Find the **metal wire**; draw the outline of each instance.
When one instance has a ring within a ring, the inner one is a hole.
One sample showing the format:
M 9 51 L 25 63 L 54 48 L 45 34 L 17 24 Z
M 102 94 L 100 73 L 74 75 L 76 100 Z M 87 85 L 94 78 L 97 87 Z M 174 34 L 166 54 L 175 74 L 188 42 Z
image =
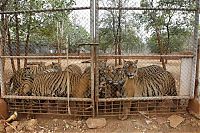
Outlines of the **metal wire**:
M 189 99 L 192 97 L 188 96 L 156 96 L 158 97 L 154 96 L 156 97 L 131 97 L 127 98 L 129 97 L 125 98 L 107 98 L 105 99 L 101 98 L 97 99 L 100 101 L 98 102 L 103 102 L 107 101 L 111 102 L 109 101 L 131 101 L 146 100 L 156 100 L 171 99 Z
M 23 14 L 28 13 L 34 13 L 47 12 L 51 12 L 64 11 L 77 10 L 81 10 L 90 9 L 90 7 L 73 7 L 69 8 L 58 8 L 54 9 L 56 8 L 47 9 L 33 10 L 26 10 L 12 11 L 0 11 L 0 14 L 14 14 L 18 13 L 19 15 L 19 13 Z
M 66 101 L 69 99 L 66 97 L 52 97 L 38 96 L 22 96 L 8 95 L 2 95 L 2 98 L 6 98 L 6 99 L 10 98 L 11 99 L 32 99 L 47 100 L 61 100 Z M 90 101 L 93 99 L 89 98 L 69 98 L 70 101 Z
M 195 84 L 196 78 L 196 73 L 197 57 L 198 44 L 199 30 L 198 31 L 199 24 L 199 13 L 197 10 L 195 13 L 195 17 L 194 32 L 194 47 L 193 52 L 194 54 L 192 68 L 191 83 L 191 88 L 192 88 L 190 92 L 190 95 L 194 97 Z M 200 3 L 200 1 L 198 0 L 196 0 L 196 5 L 197 9 L 199 9 Z
M 26 59 L 24 58 L 31 59 L 59 59 L 57 58 L 65 59 L 68 57 L 64 56 L 0 56 L 0 58 L 11 58 L 14 59 L 14 58 L 18 59 L 16 58 L 21 59 Z M 90 59 L 90 56 L 83 56 L 79 55 L 81 56 L 69 56 L 68 59 Z
M 158 8 L 146 7 L 98 7 L 99 10 L 160 10 L 160 11 L 164 10 L 179 11 L 189 11 L 187 12 L 191 11 L 189 12 L 200 11 L 196 8 L 160 8 L 156 7 Z
M 69 106 L 67 102 L 63 101 L 64 102 L 60 102 L 60 100 L 46 100 L 45 102 L 43 101 L 37 100 L 37 102 L 33 100 L 28 100 L 10 99 L 6 99 L 7 102 L 9 107 L 9 112 L 17 111 L 18 113 L 23 114 L 40 114 L 45 115 L 49 114 L 60 115 L 69 115 L 67 111 Z M 75 116 L 92 116 L 92 111 L 90 107 L 91 106 L 91 102 L 79 101 L 80 102 L 74 101 L 70 101 L 70 107 L 72 111 L 72 115 Z

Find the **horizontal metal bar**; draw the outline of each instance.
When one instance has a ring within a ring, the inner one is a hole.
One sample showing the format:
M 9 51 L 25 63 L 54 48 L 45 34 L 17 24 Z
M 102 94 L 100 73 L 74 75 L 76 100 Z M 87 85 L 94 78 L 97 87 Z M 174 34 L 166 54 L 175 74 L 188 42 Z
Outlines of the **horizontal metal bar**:
M 122 98 L 108 98 L 104 99 L 106 98 L 102 99 L 104 98 L 99 98 L 98 101 L 99 102 L 114 101 L 130 101 L 145 100 L 155 100 L 170 99 L 191 99 L 191 97 L 189 96 L 161 96 L 159 97 L 136 97 Z
M 7 99 L 5 98 L 14 99 L 26 99 L 31 100 L 29 99 L 44 100 L 59 100 L 66 101 L 69 99 L 66 97 L 52 97 L 38 96 L 22 96 L 8 95 L 3 95 L 0 97 Z M 92 101 L 91 98 L 69 98 L 70 101 L 86 101 L 91 102 Z
M 189 58 L 193 58 L 193 55 L 101 55 L 97 56 L 101 59 L 108 58 L 108 59 L 112 59 L 120 57 L 120 58 L 129 59 L 129 58 L 134 59 L 132 58 L 141 59 L 160 59 L 160 57 L 162 57 L 168 59 L 174 59 Z M 66 56 L 0 56 L 0 58 L 15 58 L 22 59 L 26 58 L 35 59 L 56 59 L 61 58 L 65 59 L 68 57 Z M 92 57 L 88 56 L 68 56 L 69 59 L 89 59 Z
M 109 59 L 113 59 L 117 58 L 121 57 L 119 58 L 130 59 L 160 59 L 162 57 L 166 59 L 170 59 L 173 60 L 173 59 L 175 60 L 183 58 L 193 58 L 193 55 L 99 55 L 99 57 L 98 55 L 99 59 L 106 59 L 104 58 Z
M 150 7 L 98 7 L 99 10 L 166 10 L 181 11 L 188 11 L 193 12 L 198 10 L 199 9 L 193 8 L 167 8 L 153 7 L 154 8 Z
M 80 46 L 87 45 L 99 45 L 99 43 L 76 43 Z
M 147 112 L 146 110 L 145 115 L 157 115 L 155 116 L 162 115 L 159 117 L 162 117 L 164 115 L 171 115 L 169 114 L 173 115 L 178 114 L 178 115 L 182 114 L 186 114 L 187 113 L 186 109 L 181 110 L 176 112 L 164 111 L 166 112 L 156 112 L 158 111 L 152 112 Z M 114 112 L 109 112 L 103 113 L 101 112 L 97 115 L 104 117 L 110 117 L 108 118 L 113 117 L 119 116 L 120 113 L 121 115 L 121 112 L 113 113 Z M 142 114 L 137 112 L 141 112 L 139 111 L 133 111 L 135 112 L 131 112 L 131 113 L 127 115 L 130 116 L 139 116 Z
M 90 9 L 90 7 L 73 7 L 69 8 L 56 8 L 46 9 L 32 10 L 25 10 L 11 11 L 0 11 L 0 14 L 9 14 L 22 13 L 22 14 L 27 13 L 36 13 L 45 12 L 49 12 L 64 11 L 77 10 L 81 10 Z
M 7 58 L 22 59 L 26 58 L 31 59 L 56 59 L 60 58 L 65 59 L 67 58 L 72 59 L 90 59 L 90 56 L 83 56 L 79 55 L 81 56 L 67 56 L 69 57 L 65 56 L 0 56 L 0 58 Z
M 22 112 L 22 111 L 18 111 L 19 114 L 34 114 L 34 115 L 43 115 L 44 116 L 45 115 L 47 117 L 46 115 L 54 115 L 56 117 L 56 116 L 72 116 L 66 113 L 61 114 L 61 113 L 41 113 L 41 112 L 35 112 L 33 113 L 33 112 Z M 72 114 L 73 116 L 85 116 L 88 117 L 88 116 L 92 116 L 92 113 L 89 112 L 88 113 L 87 112 L 86 113 L 82 113 L 82 114 Z M 87 113 L 87 114 L 86 113 Z M 88 113 L 89 113 L 89 114 Z

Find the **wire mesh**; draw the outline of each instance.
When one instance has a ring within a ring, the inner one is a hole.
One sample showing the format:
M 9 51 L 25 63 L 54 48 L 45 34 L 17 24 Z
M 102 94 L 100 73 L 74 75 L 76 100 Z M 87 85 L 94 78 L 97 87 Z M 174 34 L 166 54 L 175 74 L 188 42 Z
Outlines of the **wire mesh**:
M 151 115 L 159 115 L 168 114 L 185 113 L 187 109 L 187 107 L 188 99 L 183 99 L 182 97 L 182 103 L 185 103 L 181 105 L 174 105 L 169 103 L 172 102 L 168 99 L 162 100 L 141 100 L 131 101 L 130 111 L 128 115 L 136 115 L 138 116 L 140 114 L 148 116 Z M 98 115 L 107 116 L 119 116 L 122 114 L 123 110 L 124 102 L 126 101 L 99 101 L 98 108 Z
M 188 0 L 172 0 L 168 1 L 162 0 L 140 0 L 136 1 L 122 0 L 113 1 L 111 0 L 98 0 L 94 1 L 87 0 L 83 1 L 77 0 L 74 1 L 31 1 L 8 1 L 7 5 L 0 12 L 2 16 L 1 27 L 1 41 L 2 45 L 1 52 L 1 89 L 1 94 L 3 98 L 7 98 L 10 107 L 10 111 L 18 110 L 23 113 L 29 112 L 42 114 L 45 113 L 66 114 L 66 112 L 72 105 L 72 110 L 81 109 L 77 115 L 89 115 L 94 114 L 94 101 L 97 102 L 96 109 L 98 115 L 112 115 L 121 113 L 126 98 L 122 98 L 122 91 L 124 79 L 121 75 L 121 70 L 124 60 L 133 61 L 139 59 L 138 68 L 153 65 L 164 66 L 174 77 L 178 95 L 174 97 L 182 100 L 183 106 L 175 105 L 177 111 L 181 111 L 185 109 L 189 98 L 193 97 L 195 73 L 195 63 L 198 32 L 198 1 Z M 49 98 L 48 96 L 40 97 L 37 103 L 32 104 L 37 96 L 29 99 L 27 95 L 20 97 L 15 93 L 11 92 L 11 84 L 9 83 L 14 71 L 24 67 L 30 68 L 34 66 L 38 67 L 50 65 L 53 62 L 59 62 L 63 71 L 70 64 L 78 65 L 82 71 L 91 69 L 91 86 L 84 95 L 85 99 L 78 99 L 74 100 L 68 98 L 69 102 L 59 103 L 64 99 L 55 97 Z M 145 111 L 149 113 L 159 113 L 170 112 L 170 105 L 164 108 L 161 103 L 168 100 L 175 99 L 171 96 L 159 99 L 148 97 L 149 98 L 139 97 L 135 102 L 134 97 L 131 101 L 131 115 L 141 111 Z M 107 71 L 115 71 L 115 79 L 111 79 L 112 85 L 108 84 L 106 78 L 110 76 L 104 74 L 105 66 Z M 82 44 L 88 44 L 88 41 L 98 45 L 79 45 Z M 113 80 L 120 80 L 120 84 L 114 83 Z M 89 109 L 89 111 L 85 113 L 85 109 Z M 57 107 L 52 110 L 52 106 Z M 154 110 L 149 110 L 152 106 Z M 73 104 L 77 105 L 74 108 Z M 27 100 L 29 104 L 26 105 Z
M 67 101 L 57 100 L 40 100 L 36 99 L 32 100 L 16 99 L 7 99 L 6 101 L 8 104 L 9 108 L 9 112 L 12 112 L 17 111 L 18 113 L 29 114 L 47 114 L 64 115 L 83 116 L 92 116 L 92 113 L 91 102 L 79 101 L 70 101 L 70 105 L 68 106 L 68 105 Z M 71 114 L 68 113 L 68 108 L 70 106 Z
M 1 8 L 0 13 L 2 17 L 1 26 L 3 27 L 1 31 L 2 38 L 1 45 L 1 82 L 1 97 L 6 99 L 9 105 L 10 111 L 18 111 L 19 113 L 48 114 L 62 114 L 67 115 L 90 116 L 94 115 L 94 107 L 92 99 L 93 93 L 91 93 L 92 80 L 91 71 L 93 69 L 91 66 L 91 46 L 86 44 L 93 42 L 93 32 L 91 32 L 93 21 L 89 19 L 94 18 L 92 9 L 93 9 L 92 1 L 88 0 L 83 1 L 77 0 L 63 1 L 8 1 L 4 3 L 5 8 Z M 84 92 L 80 91 L 80 87 L 78 87 L 81 83 L 88 86 Z M 55 64 L 59 64 L 58 68 L 51 68 L 47 70 L 46 67 Z M 44 95 L 45 87 L 48 92 Z M 53 92 L 50 88 L 58 89 Z M 88 81 L 83 81 L 86 77 Z M 64 78 L 61 77 L 64 73 Z M 89 98 L 87 93 L 90 93 Z M 35 92 L 32 91 L 36 88 Z M 65 73 L 71 73 L 68 75 Z M 81 43 L 84 45 L 79 45 Z
M 110 1 L 99 0 L 98 3 L 98 17 L 97 15 L 98 23 L 97 31 L 99 42 L 99 57 L 105 57 L 98 60 L 98 64 L 99 66 L 97 80 L 98 84 L 97 95 L 98 99 L 97 108 L 98 106 L 97 113 L 103 115 L 113 115 L 122 113 L 125 105 L 124 101 L 128 99 L 131 101 L 132 106 L 128 106 L 128 109 L 132 109 L 128 115 L 132 115 L 137 112 L 142 111 L 149 113 L 153 111 L 148 110 L 148 106 L 152 106 L 151 104 L 153 101 L 156 114 L 157 113 L 170 113 L 170 105 L 166 105 L 166 110 L 162 106 L 155 108 L 160 101 L 151 96 L 148 97 L 136 96 L 123 97 L 124 85 L 127 80 L 123 75 L 124 61 L 133 61 L 138 60 L 138 71 L 146 67 L 153 65 L 161 66 L 162 67 L 172 74 L 175 81 L 177 95 L 174 97 L 181 99 L 187 98 L 181 102 L 185 103 L 182 109 L 180 105 L 175 105 L 177 110 L 178 111 L 185 110 L 187 105 L 188 99 L 193 97 L 193 91 L 194 89 L 193 83 L 195 72 L 192 66 L 195 64 L 193 59 L 197 57 L 193 51 L 197 45 L 197 35 L 196 26 L 198 25 L 198 21 L 196 18 L 198 10 L 198 1 L 192 1 L 188 0 L 184 1 L 174 0 L 170 1 L 156 0 L 147 1 L 149 0 L 127 1 L 128 0 Z M 174 98 L 170 96 L 165 97 L 157 95 L 158 99 L 160 98 L 166 101 Z M 185 58 L 182 56 L 189 56 Z M 177 42 L 175 38 L 179 40 Z
M 142 68 L 153 65 L 161 66 L 162 68 L 162 63 L 160 62 L 159 57 L 156 59 L 152 57 L 149 59 L 150 58 L 144 59 L 146 58 L 145 56 L 140 58 L 141 59 L 136 59 L 140 56 L 137 57 L 136 55 L 135 59 L 127 58 L 125 58 L 130 56 L 126 56 L 126 57 L 121 56 L 121 59 L 123 64 L 122 65 L 114 64 L 116 63 L 115 61 L 119 62 L 119 57 L 116 59 L 111 59 L 115 57 L 114 56 L 110 57 L 111 56 L 103 56 L 108 58 L 110 59 L 100 59 L 99 62 L 99 74 L 98 78 L 99 84 L 99 91 L 102 95 L 100 96 L 100 93 L 99 95 L 100 98 L 117 98 L 117 97 L 116 93 L 115 96 L 110 96 L 117 92 L 121 92 L 125 81 L 126 79 L 127 78 L 123 77 L 123 67 L 124 61 L 130 61 L 135 62 L 133 61 L 138 60 L 138 65 L 137 63 L 138 68 Z M 183 63 L 182 59 L 177 59 L 177 56 L 176 59 L 172 60 L 168 60 L 168 62 L 166 65 L 166 70 L 172 74 L 174 79 L 175 79 L 175 82 L 178 95 L 180 95 L 180 84 L 184 82 L 185 81 L 181 81 L 181 71 L 183 71 L 182 74 L 186 73 L 186 71 L 184 72 L 181 67 L 181 66 Z M 186 69 L 189 69 L 190 66 L 186 66 L 185 70 Z M 190 93 L 188 93 L 184 96 L 190 96 Z M 190 89 L 186 87 L 188 86 L 183 86 L 183 88 L 185 88 Z M 189 76 L 185 78 L 188 78 L 192 75 L 186 75 Z M 105 91 L 107 90 L 104 90 L 109 88 L 110 90 Z M 113 75 L 109 75 L 110 72 Z M 104 94 L 106 93 L 110 93 L 111 94 Z M 187 76 L 185 75 L 184 75 L 182 76 Z M 121 85 L 120 83 L 121 81 Z

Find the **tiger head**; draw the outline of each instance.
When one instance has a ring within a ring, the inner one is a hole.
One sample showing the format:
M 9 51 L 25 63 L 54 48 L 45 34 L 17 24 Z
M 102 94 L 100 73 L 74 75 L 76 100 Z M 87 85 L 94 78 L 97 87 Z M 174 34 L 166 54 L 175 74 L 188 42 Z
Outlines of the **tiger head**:
M 138 60 L 132 61 L 125 61 L 124 59 L 124 66 L 123 67 L 126 78 L 127 77 L 130 79 L 135 78 L 133 77 L 137 76 L 137 72 L 138 70 L 137 66 Z
M 60 63 L 52 62 L 53 63 L 48 66 L 51 68 L 52 68 L 58 72 L 63 70 L 62 69 L 62 68 Z

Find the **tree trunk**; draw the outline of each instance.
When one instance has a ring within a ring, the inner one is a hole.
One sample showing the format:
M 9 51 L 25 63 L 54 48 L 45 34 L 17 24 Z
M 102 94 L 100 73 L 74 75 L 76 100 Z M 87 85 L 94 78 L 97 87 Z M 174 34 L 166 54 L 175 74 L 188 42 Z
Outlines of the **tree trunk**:
M 169 24 L 166 25 L 167 31 L 167 46 L 165 46 L 165 54 L 167 55 L 169 51 L 170 43 L 170 35 Z M 165 64 L 167 64 L 167 59 L 165 59 Z
M 20 56 L 20 46 L 19 31 L 19 25 L 18 14 L 16 13 L 14 14 L 15 18 L 15 22 L 16 34 L 16 50 L 17 48 L 16 53 L 17 51 L 16 55 L 19 56 Z M 17 58 L 17 68 L 19 71 L 20 67 L 20 59 Z M 15 2 L 15 10 L 18 10 L 17 6 L 18 6 L 17 2 L 18 4 L 18 0 L 15 0 L 14 4 Z
M 156 24 L 154 26 L 156 33 L 158 46 L 160 51 L 160 55 L 163 55 L 163 46 L 161 40 L 159 26 L 158 28 L 156 17 L 156 12 L 153 11 L 150 15 L 151 19 L 152 19 L 154 24 Z M 162 63 L 163 68 L 166 70 L 165 62 L 164 61 L 163 57 L 161 57 L 160 60 Z M 153 0 L 151 0 L 150 3 L 151 7 L 153 7 Z
M 5 15 L 3 14 L 1 14 L 1 20 L 2 24 L 1 31 L 2 39 L 1 37 L 2 41 L 1 40 L 2 44 L 1 42 L 0 46 L 1 44 L 0 49 L 1 47 L 0 51 L 0 55 L 5 55 L 5 51 L 6 39 L 7 35 L 6 37 L 7 28 L 7 24 L 5 20 Z M 2 2 L 0 9 L 2 11 L 4 11 L 6 8 L 7 3 L 8 5 L 8 0 L 1 1 L 1 4 Z M 5 59 L 2 59 L 2 71 L 4 71 Z
M 112 23 L 113 27 L 112 28 L 113 33 L 113 37 L 114 41 L 113 39 L 114 51 L 115 55 L 117 55 L 117 37 L 115 27 L 115 17 L 113 12 L 111 12 L 112 16 L 112 21 L 113 19 Z M 115 58 L 115 67 L 117 64 L 117 58 Z
M 11 45 L 11 39 L 9 27 L 8 25 L 7 29 L 8 43 L 7 44 L 9 52 L 9 55 L 12 56 L 13 56 L 13 53 Z M 14 59 L 12 58 L 10 59 L 13 72 L 16 72 L 15 64 L 14 63 Z
M 29 55 L 28 54 L 28 48 L 30 35 L 30 31 L 31 21 L 31 13 L 29 16 L 29 22 L 27 26 L 27 33 L 25 45 L 25 56 Z M 27 58 L 25 58 L 24 61 L 24 68 L 27 67 Z
M 157 37 L 157 42 L 159 47 L 160 53 L 160 55 L 163 55 L 163 47 L 161 41 L 159 29 L 158 27 L 155 28 Z M 166 70 L 166 67 L 163 57 L 161 57 L 160 60 L 162 63 L 163 68 Z
M 122 12 L 121 7 L 122 5 L 121 0 L 119 2 L 119 10 L 118 23 L 117 34 L 118 40 L 118 44 L 117 42 L 118 46 L 118 54 L 121 55 L 121 38 L 122 34 L 121 23 L 121 18 Z M 119 57 L 119 65 L 121 65 L 122 64 L 121 57 Z

